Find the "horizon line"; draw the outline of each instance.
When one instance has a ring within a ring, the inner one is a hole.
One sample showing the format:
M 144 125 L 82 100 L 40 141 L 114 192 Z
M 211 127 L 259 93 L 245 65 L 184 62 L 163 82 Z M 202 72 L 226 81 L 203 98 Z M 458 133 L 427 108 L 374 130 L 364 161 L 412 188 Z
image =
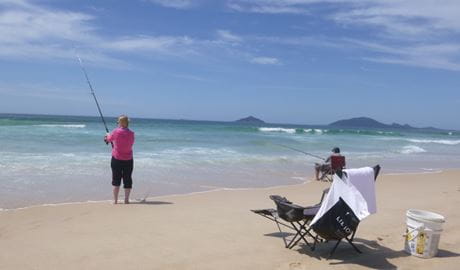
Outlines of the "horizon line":
M 250 115 L 243 118 L 231 121 L 219 120 L 188 119 L 184 118 L 174 118 L 170 119 L 164 118 L 140 117 L 136 116 L 128 118 L 136 119 L 153 120 L 161 120 L 184 121 L 196 122 L 225 123 L 238 123 L 237 121 L 251 116 L 253 117 L 255 116 Z M 80 117 L 87 117 L 100 118 L 100 115 L 82 115 L 60 114 L 32 113 L 18 113 L 0 112 L 0 115 L 21 115 L 28 116 L 26 115 L 35 116 L 47 116 Z M 329 124 L 304 124 L 282 123 L 272 123 L 266 122 L 258 117 L 254 117 L 264 122 L 259 124 L 278 125 L 300 126 L 319 127 L 334 127 Z M 402 126 L 404 125 L 408 125 L 412 128 L 402 128 L 407 130 L 414 129 L 420 129 L 425 130 L 434 129 L 440 131 L 449 131 L 460 132 L 460 130 L 452 129 L 447 129 L 432 127 L 415 127 L 408 124 L 405 124 L 402 125 L 394 122 L 393 124 L 397 124 Z M 346 119 L 342 119 L 334 121 L 333 123 L 338 121 L 354 119 L 355 118 L 366 118 L 371 119 L 379 123 L 391 126 L 369 117 L 361 116 L 359 117 L 354 117 Z M 117 118 L 118 116 L 107 115 L 103 118 Z M 343 129 L 352 128 L 360 128 L 356 127 L 348 126 L 350 127 L 335 127 L 336 128 L 345 128 Z M 374 128 L 372 127 L 360 127 L 363 128 Z M 392 127 L 384 127 L 388 129 Z M 239 124 L 245 124 L 244 122 L 242 123 Z

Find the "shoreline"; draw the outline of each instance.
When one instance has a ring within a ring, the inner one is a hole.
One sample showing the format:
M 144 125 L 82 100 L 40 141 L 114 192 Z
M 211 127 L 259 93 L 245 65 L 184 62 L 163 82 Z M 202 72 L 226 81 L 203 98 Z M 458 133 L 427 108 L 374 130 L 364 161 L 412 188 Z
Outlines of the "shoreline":
M 132 202 L 139 202 L 143 200 L 151 199 L 155 199 L 179 197 L 210 193 L 224 191 L 241 191 L 260 190 L 264 190 L 295 186 L 301 186 L 312 182 L 314 181 L 308 180 L 300 183 L 290 184 L 262 187 L 235 188 L 218 188 L 201 191 L 182 193 L 168 194 L 156 196 L 148 197 L 144 199 L 131 199 Z M 3 212 L 23 210 L 34 208 L 45 207 L 55 207 L 63 205 L 74 205 L 89 204 L 98 203 L 113 202 L 109 199 L 107 200 L 94 200 L 82 201 L 70 202 L 52 203 L 48 203 L 32 205 L 23 207 L 13 208 L 0 208 L 0 213 Z M 120 191 L 120 199 L 124 196 Z M 123 205 L 123 202 L 118 204 Z
M 203 194 L 222 191 L 239 191 L 262 190 L 266 190 L 289 187 L 301 186 L 305 185 L 309 183 L 316 182 L 315 180 L 307 180 L 299 183 L 279 185 L 263 187 L 232 188 L 218 188 L 200 191 L 180 193 L 170 194 L 142 198 L 131 199 L 132 202 L 139 202 L 143 200 L 150 199 L 159 199 L 172 197 L 192 196 L 198 194 Z M 94 200 L 82 201 L 68 202 L 50 203 L 36 204 L 22 207 L 14 208 L 0 208 L 0 213 L 4 212 L 25 210 L 27 209 L 43 207 L 57 207 L 63 205 L 77 205 L 86 204 L 109 203 L 113 200 L 108 199 L 106 200 Z M 380 175 L 395 176 L 414 175 L 433 174 L 437 174 L 445 172 L 451 172 L 451 171 L 460 173 L 460 168 L 452 168 L 450 169 L 442 169 L 434 171 L 414 172 L 388 173 L 384 173 L 380 172 Z M 121 199 L 123 195 L 120 193 Z

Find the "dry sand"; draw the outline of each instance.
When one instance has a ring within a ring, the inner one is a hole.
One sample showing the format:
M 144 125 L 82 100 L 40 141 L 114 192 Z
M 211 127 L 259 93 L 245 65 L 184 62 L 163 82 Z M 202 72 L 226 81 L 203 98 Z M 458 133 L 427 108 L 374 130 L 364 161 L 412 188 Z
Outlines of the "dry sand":
M 364 254 L 357 254 L 349 244 L 341 244 L 332 259 L 326 260 L 333 243 L 321 244 L 314 253 L 304 245 L 296 246 L 291 250 L 284 248 L 283 240 L 274 223 L 248 211 L 253 209 L 274 207 L 268 196 L 272 194 L 280 194 L 299 204 L 310 205 L 318 202 L 322 191 L 329 184 L 322 182 L 313 182 L 300 185 L 262 189 L 217 191 L 197 194 L 151 198 L 145 203 L 133 203 L 129 205 L 112 205 L 106 202 L 43 206 L 0 212 L 0 269 L 80 269 L 306 269 L 460 269 L 460 171 L 449 171 L 441 173 L 394 175 L 381 175 L 377 182 L 378 212 L 360 223 L 355 242 Z M 443 214 L 446 218 L 437 257 L 429 259 L 413 257 L 403 252 L 406 210 L 412 208 L 423 209 Z

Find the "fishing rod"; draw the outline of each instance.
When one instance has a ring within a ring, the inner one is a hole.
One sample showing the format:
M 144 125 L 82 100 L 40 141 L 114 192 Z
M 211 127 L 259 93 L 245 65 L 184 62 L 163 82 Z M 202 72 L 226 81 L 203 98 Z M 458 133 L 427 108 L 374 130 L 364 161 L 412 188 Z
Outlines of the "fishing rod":
M 326 159 L 322 157 L 306 152 L 295 148 L 292 148 L 292 147 L 280 144 L 275 144 L 275 145 L 289 149 L 295 151 L 302 153 L 306 155 L 314 157 L 322 160 L 325 161 Z
M 86 71 L 83 65 L 81 58 L 78 56 L 77 56 L 79 63 L 80 66 L 84 74 L 88 85 L 90 89 L 92 95 L 97 106 L 98 111 L 101 119 L 104 125 L 106 132 L 109 133 L 109 129 L 108 128 L 104 117 L 98 101 L 96 97 L 95 92 L 90 81 Z M 113 149 L 113 144 L 111 141 L 111 143 Z M 105 143 L 108 144 L 108 142 Z

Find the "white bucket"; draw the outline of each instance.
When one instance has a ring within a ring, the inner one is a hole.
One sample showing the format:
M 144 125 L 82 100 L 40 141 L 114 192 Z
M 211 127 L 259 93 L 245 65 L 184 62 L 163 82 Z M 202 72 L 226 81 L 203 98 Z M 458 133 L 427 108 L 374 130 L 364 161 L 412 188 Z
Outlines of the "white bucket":
M 421 210 L 411 209 L 406 212 L 407 222 L 407 227 L 405 237 L 405 251 L 415 256 L 423 258 L 430 258 L 436 256 L 442 230 L 442 225 L 445 221 L 443 216 L 432 212 Z

